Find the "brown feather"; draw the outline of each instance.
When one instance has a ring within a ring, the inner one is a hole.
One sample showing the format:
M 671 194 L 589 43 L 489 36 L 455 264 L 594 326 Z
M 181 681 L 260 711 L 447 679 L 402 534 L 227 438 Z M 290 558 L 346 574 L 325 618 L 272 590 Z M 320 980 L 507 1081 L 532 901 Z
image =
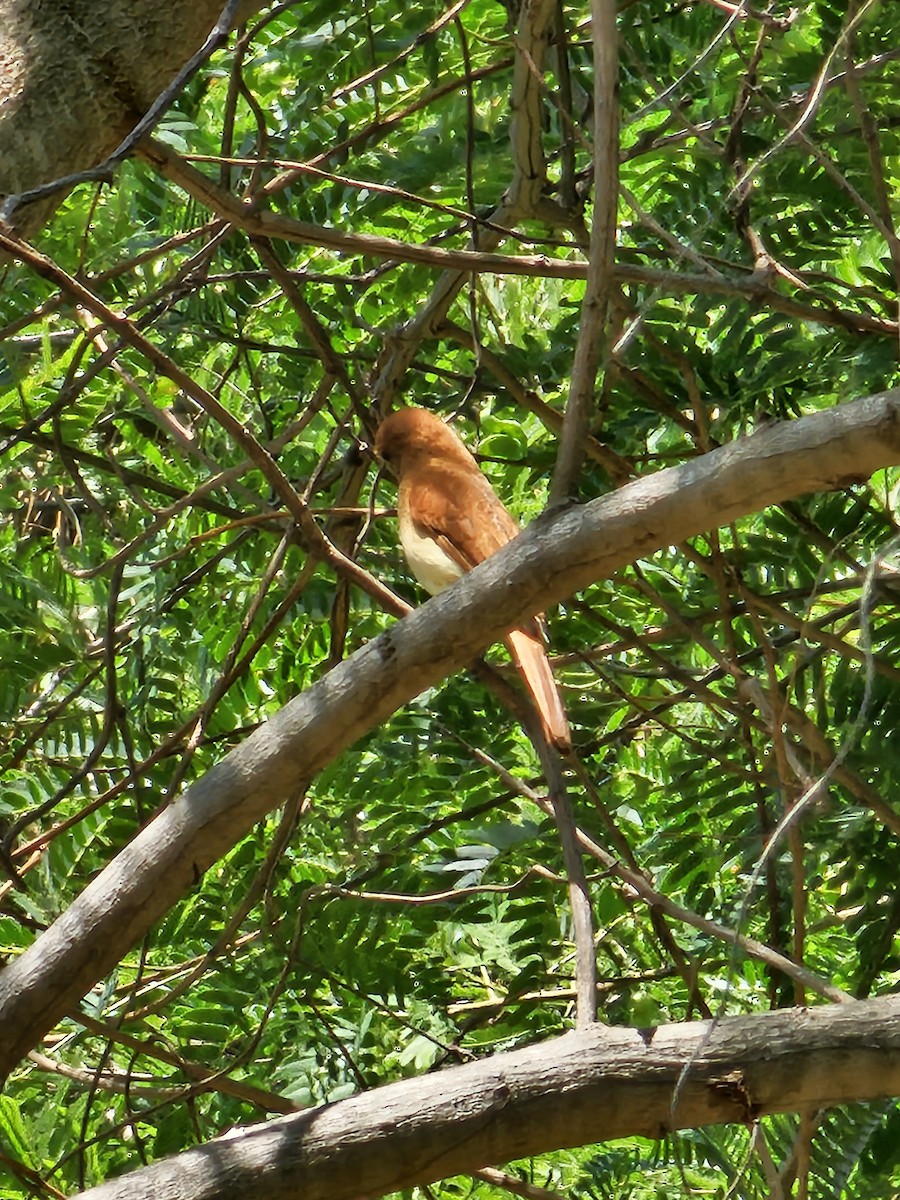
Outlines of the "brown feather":
M 517 536 L 519 528 L 495 493 L 471 454 L 454 432 L 434 415 L 422 409 L 404 408 L 389 416 L 378 429 L 375 451 L 395 469 L 399 480 L 398 505 L 401 539 L 410 567 L 426 590 L 437 593 L 453 582 L 460 571 L 470 570 Z M 510 632 L 506 642 L 537 707 L 546 737 L 563 753 L 572 748 L 568 722 L 540 636 L 540 621 Z
M 524 629 L 519 628 L 510 631 L 505 642 L 535 701 L 545 733 L 552 744 L 563 753 L 571 751 L 571 737 L 567 718 L 542 641 Z

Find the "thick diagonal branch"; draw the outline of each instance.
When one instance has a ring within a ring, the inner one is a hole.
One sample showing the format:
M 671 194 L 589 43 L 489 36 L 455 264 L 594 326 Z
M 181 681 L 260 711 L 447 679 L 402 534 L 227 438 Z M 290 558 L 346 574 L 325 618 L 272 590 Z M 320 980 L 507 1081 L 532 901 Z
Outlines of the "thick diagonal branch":
M 900 391 L 892 391 L 770 428 L 681 465 L 636 481 L 603 498 L 542 519 L 454 585 L 345 660 L 246 739 L 143 830 L 34 944 L 0 973 L 0 1073 L 6 1074 L 152 926 L 203 873 L 272 809 L 403 704 L 467 663 L 511 628 L 598 579 L 608 577 L 632 560 L 793 496 L 838 487 L 900 461 Z

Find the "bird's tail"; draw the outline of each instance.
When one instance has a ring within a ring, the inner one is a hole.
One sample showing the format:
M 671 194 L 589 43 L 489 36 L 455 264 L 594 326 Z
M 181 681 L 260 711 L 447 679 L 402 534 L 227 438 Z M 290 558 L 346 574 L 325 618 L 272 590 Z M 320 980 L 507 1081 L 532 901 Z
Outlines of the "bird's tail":
M 514 660 L 535 702 L 545 734 L 552 745 L 563 754 L 568 753 L 572 748 L 571 736 L 567 718 L 543 644 L 539 637 L 522 629 L 516 629 L 507 634 L 507 641 Z

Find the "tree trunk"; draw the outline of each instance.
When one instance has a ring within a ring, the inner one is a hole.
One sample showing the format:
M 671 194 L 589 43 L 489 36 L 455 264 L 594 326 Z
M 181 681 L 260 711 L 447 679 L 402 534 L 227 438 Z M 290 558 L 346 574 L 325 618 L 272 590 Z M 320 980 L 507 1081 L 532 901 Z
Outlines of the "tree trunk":
M 209 34 L 221 12 L 224 0 L 111 0 L 100 5 L 90 0 L 0 0 L 0 195 L 9 196 L 98 164 L 117 146 Z M 29 237 L 43 224 L 64 196 L 63 190 L 46 199 L 21 207 L 12 220 L 18 233 Z

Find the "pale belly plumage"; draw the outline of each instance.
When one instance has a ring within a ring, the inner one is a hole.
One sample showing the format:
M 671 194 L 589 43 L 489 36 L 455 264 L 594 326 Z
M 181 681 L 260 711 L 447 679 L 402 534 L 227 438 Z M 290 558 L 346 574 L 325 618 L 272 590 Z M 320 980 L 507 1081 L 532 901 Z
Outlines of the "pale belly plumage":
M 409 566 L 420 585 L 432 595 L 442 592 L 464 574 L 463 568 L 453 559 L 430 537 L 419 534 L 411 520 L 400 522 L 400 533 L 401 543 Z

